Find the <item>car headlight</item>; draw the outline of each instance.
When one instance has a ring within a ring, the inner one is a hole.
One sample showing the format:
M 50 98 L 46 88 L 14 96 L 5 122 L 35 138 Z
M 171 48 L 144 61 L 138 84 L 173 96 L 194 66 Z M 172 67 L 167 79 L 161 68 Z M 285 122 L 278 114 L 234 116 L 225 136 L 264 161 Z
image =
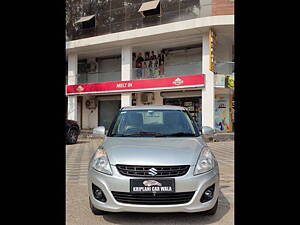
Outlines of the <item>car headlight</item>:
M 213 154 L 208 147 L 204 147 L 201 152 L 198 159 L 196 166 L 195 165 L 194 175 L 196 175 L 209 171 L 213 168 L 214 168 L 215 164 L 215 158 Z
M 104 149 L 98 149 L 94 155 L 91 166 L 96 170 L 103 173 L 110 175 L 112 175 L 112 172 L 110 164 L 108 159 L 107 154 Z

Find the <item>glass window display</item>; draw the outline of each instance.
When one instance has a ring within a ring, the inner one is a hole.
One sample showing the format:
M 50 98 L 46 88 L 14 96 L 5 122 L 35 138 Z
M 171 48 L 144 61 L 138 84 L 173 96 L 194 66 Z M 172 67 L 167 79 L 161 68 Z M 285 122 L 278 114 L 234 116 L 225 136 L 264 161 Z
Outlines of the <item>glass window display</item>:
M 229 96 L 224 94 L 220 95 L 216 95 L 215 100 L 215 129 L 219 131 L 223 131 L 226 132 L 231 131 L 230 122 L 229 100 Z

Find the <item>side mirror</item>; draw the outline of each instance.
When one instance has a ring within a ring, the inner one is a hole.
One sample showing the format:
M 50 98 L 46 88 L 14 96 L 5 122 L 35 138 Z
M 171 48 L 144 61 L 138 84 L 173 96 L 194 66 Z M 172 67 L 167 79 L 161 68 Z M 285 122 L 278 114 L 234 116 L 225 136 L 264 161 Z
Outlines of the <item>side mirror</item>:
M 99 135 L 100 137 L 104 137 L 106 135 L 105 128 L 104 126 L 100 126 L 98 127 L 93 129 L 93 134 Z
M 210 127 L 206 126 L 203 126 L 201 132 L 204 136 L 205 135 L 210 136 L 214 134 L 214 129 Z

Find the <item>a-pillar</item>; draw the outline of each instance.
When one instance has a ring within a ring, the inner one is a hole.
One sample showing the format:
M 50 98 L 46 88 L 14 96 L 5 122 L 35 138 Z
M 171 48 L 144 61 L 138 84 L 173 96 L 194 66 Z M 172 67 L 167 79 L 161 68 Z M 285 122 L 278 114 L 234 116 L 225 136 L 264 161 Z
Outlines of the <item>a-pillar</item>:
M 209 40 L 208 33 L 204 35 L 203 34 L 202 41 L 202 73 L 205 74 L 205 88 L 202 89 L 202 126 L 208 126 L 212 128 L 214 128 L 215 121 L 214 118 L 214 111 L 215 97 L 214 78 L 214 74 L 213 72 L 209 70 Z
M 77 64 L 78 58 L 77 54 L 73 53 L 68 55 L 68 85 L 73 85 L 77 83 L 77 78 L 76 80 L 77 72 Z M 78 120 L 77 115 L 77 96 L 68 96 L 68 119 L 77 121 Z
M 121 77 L 122 81 L 128 81 L 132 79 L 132 47 L 129 47 L 127 46 L 122 48 L 122 54 Z M 131 106 L 132 104 L 132 93 L 130 92 L 126 93 L 122 93 L 121 96 L 121 107 Z

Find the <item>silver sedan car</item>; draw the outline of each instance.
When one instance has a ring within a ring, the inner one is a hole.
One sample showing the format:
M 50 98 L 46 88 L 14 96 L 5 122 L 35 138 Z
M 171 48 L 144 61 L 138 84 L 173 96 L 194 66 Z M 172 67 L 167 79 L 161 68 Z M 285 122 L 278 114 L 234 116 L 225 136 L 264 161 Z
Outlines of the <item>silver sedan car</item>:
M 98 127 L 93 131 L 104 137 L 104 140 L 92 157 L 89 164 L 88 179 L 89 200 L 92 212 L 97 215 L 107 212 L 148 212 L 152 213 L 169 212 L 205 212 L 210 215 L 215 214 L 218 206 L 219 186 L 219 168 L 215 157 L 203 140 L 201 132 L 185 108 L 176 106 L 136 106 L 122 108 L 112 123 L 106 135 L 104 127 Z

